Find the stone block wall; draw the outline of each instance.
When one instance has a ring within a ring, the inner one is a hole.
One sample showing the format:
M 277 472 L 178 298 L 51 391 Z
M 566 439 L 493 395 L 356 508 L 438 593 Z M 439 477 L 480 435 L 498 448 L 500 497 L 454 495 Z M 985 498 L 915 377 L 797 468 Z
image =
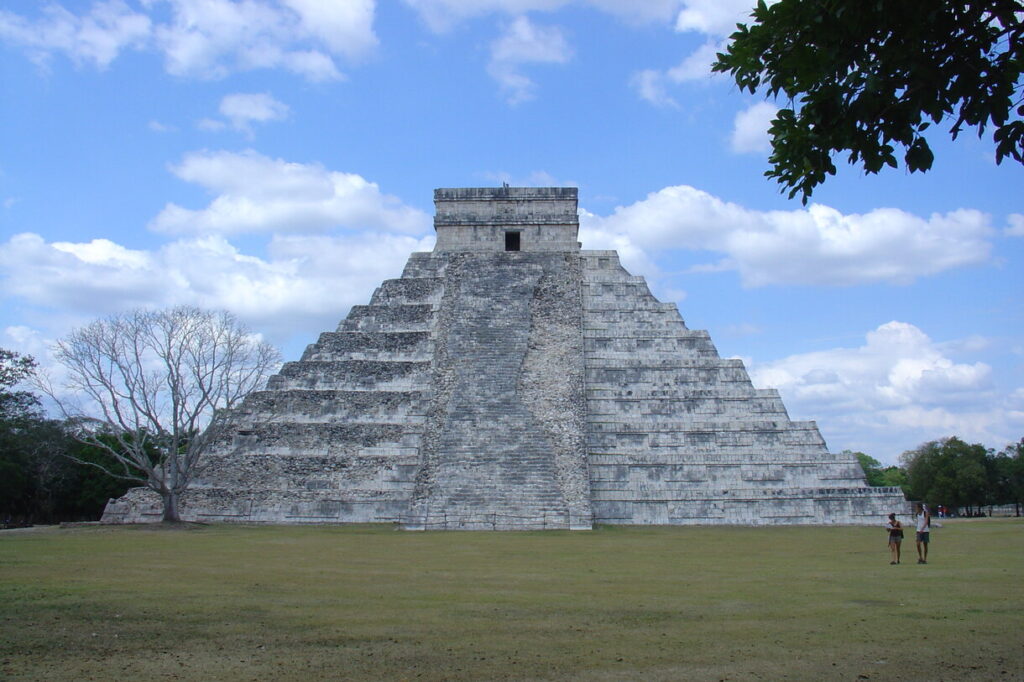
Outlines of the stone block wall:
M 853 458 L 829 453 L 814 423 L 791 421 L 776 391 L 754 389 L 741 360 L 721 359 L 706 332 L 688 330 L 674 305 L 661 303 L 651 294 L 642 278 L 628 274 L 613 251 L 583 251 L 583 300 L 587 406 L 587 444 L 594 522 L 620 524 L 829 524 L 876 523 L 881 516 L 906 507 L 899 489 L 867 488 L 860 465 Z
M 578 250 L 577 188 L 503 188 L 472 188 L 438 189 L 434 193 L 436 211 L 434 223 L 437 236 L 435 253 L 506 251 L 505 233 L 518 232 L 517 250 L 529 252 L 569 252 Z

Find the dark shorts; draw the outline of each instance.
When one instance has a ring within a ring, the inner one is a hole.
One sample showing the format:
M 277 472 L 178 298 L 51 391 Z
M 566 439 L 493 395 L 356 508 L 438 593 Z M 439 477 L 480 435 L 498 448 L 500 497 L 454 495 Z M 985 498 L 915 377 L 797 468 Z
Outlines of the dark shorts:
M 899 536 L 890 536 L 889 539 L 889 544 L 901 544 L 903 538 Z
M 923 532 L 919 531 L 916 534 L 916 541 L 924 544 L 928 544 L 929 540 L 930 532 L 926 531 Z

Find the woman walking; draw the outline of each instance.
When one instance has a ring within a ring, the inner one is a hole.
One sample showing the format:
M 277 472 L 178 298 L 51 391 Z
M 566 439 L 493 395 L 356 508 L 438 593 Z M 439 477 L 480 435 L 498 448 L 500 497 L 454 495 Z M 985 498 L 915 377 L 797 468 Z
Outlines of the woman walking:
M 896 565 L 900 563 L 901 553 L 901 545 L 903 537 L 902 525 L 896 518 L 895 513 L 890 513 L 888 518 L 889 520 L 886 526 L 888 533 L 888 541 L 891 557 L 890 565 Z

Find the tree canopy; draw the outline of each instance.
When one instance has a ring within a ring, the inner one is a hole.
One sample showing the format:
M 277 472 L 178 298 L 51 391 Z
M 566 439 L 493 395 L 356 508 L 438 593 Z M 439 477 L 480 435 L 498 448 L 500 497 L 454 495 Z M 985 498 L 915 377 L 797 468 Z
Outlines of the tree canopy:
M 32 435 L 36 423 L 42 416 L 37 398 L 27 391 L 14 390 L 18 384 L 32 376 L 36 366 L 34 359 L 5 349 L 0 349 L 0 513 L 7 517 L 25 515 L 34 492 L 30 473 L 31 454 L 33 450 Z
M 56 357 L 68 371 L 69 380 L 64 392 L 80 396 L 86 404 L 74 407 L 65 399 L 58 400 L 78 439 L 107 454 L 107 460 L 79 457 L 79 461 L 101 468 L 112 476 L 146 485 L 163 498 L 165 521 L 179 521 L 178 500 L 200 470 L 203 458 L 212 443 L 221 435 L 228 411 L 259 385 L 280 362 L 277 350 L 255 337 L 232 314 L 182 306 L 162 311 L 138 310 L 99 320 L 70 334 L 56 345 Z
M 25 524 L 98 518 L 109 498 L 121 496 L 128 486 L 104 474 L 97 469 L 72 460 L 110 463 L 109 454 L 76 442 L 69 437 L 64 423 L 46 417 L 36 395 L 26 390 L 16 390 L 18 385 L 32 379 L 37 368 L 33 357 L 0 348 L 0 519 L 6 524 Z
M 866 482 L 871 486 L 899 487 L 906 484 L 906 472 L 894 465 L 883 468 L 881 463 L 876 459 L 862 452 L 853 452 L 845 449 L 843 453 L 855 456 L 865 473 Z
M 1015 504 L 1019 508 L 1024 490 L 1024 443 L 1009 446 L 997 455 L 980 444 L 969 444 L 955 437 L 926 443 L 903 454 L 901 460 L 908 477 L 906 492 L 911 499 L 923 500 L 932 504 L 944 504 L 953 508 L 964 507 L 969 512 L 980 512 L 982 505 Z
M 925 3 L 898 0 L 784 0 L 770 5 L 758 0 L 750 26 L 739 24 L 724 54 L 719 52 L 713 71 L 730 73 L 743 91 L 763 90 L 770 96 L 788 98 L 788 106 L 780 109 L 770 129 L 773 149 L 765 175 L 778 181 L 791 198 L 799 194 L 805 204 L 815 188 L 836 172 L 832 156 L 846 150 L 851 164 L 860 163 L 867 173 L 876 173 L 885 166 L 898 167 L 897 146 L 902 147 L 903 162 L 910 172 L 929 170 L 935 157 L 924 133 L 934 124 L 948 123 L 954 140 L 965 127 L 975 128 L 980 137 L 991 127 L 997 164 L 1008 157 L 1024 164 L 1024 106 L 1022 100 L 1024 61 L 1024 5 L 1018 0 L 935 0 Z

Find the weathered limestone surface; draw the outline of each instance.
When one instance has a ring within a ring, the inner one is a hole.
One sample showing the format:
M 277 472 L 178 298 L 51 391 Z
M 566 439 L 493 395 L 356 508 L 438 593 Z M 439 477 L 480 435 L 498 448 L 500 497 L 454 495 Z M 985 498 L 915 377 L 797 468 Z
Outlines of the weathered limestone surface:
M 587 448 L 595 521 L 622 524 L 769 524 L 876 523 L 881 516 L 906 506 L 898 488 L 866 488 L 863 472 L 855 458 L 829 453 L 814 422 L 791 422 L 776 391 L 754 389 L 741 360 L 721 359 L 706 332 L 687 329 L 674 304 L 661 303 L 650 293 L 643 278 L 630 275 L 620 264 L 614 251 L 584 251 L 583 301 L 587 404 Z
M 582 340 L 579 327 L 579 259 L 564 254 L 520 253 L 466 253 L 446 258 L 446 290 L 437 335 L 445 340 L 436 357 L 434 384 L 440 393 L 427 425 L 421 452 L 422 470 L 407 526 L 418 528 L 560 528 L 591 526 L 583 437 L 584 411 Z M 559 367 L 552 375 L 544 370 Z
M 520 251 L 579 252 L 576 188 L 473 188 L 439 189 L 435 191 L 435 226 L 437 233 L 435 253 L 505 251 L 506 245 L 504 234 L 509 233 L 520 233 Z
M 366 306 L 355 306 L 336 331 L 322 334 L 297 362 L 287 364 L 233 414 L 233 435 L 216 445 L 203 474 L 181 503 L 185 519 L 291 523 L 394 522 L 411 529 L 591 528 L 593 524 L 876 524 L 880 516 L 906 506 L 898 489 L 868 488 L 856 459 L 829 453 L 814 422 L 791 422 L 776 391 L 754 389 L 741 361 L 720 358 L 707 333 L 687 329 L 674 304 L 657 302 L 642 279 L 623 270 L 614 251 L 580 251 L 574 188 L 497 188 L 436 190 L 438 247 L 411 256 L 401 278 L 382 283 Z M 107 505 L 104 521 L 159 520 L 159 499 L 140 488 Z

